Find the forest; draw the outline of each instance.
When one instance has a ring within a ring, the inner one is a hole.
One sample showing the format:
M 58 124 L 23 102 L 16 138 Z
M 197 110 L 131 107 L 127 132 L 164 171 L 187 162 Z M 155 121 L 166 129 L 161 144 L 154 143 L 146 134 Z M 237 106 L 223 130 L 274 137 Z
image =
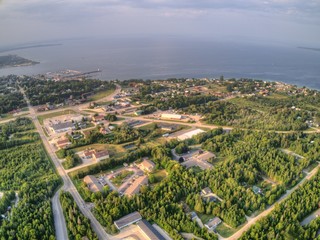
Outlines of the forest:
M 315 239 L 320 228 L 320 219 L 318 218 L 314 220 L 306 226 L 301 226 L 300 222 L 312 212 L 320 207 L 320 171 L 319 171 L 313 178 L 302 185 L 301 187 L 291 194 L 289 198 L 280 204 L 267 216 L 254 225 L 246 232 L 242 235 L 241 240 L 258 239 L 280 239 L 278 240 L 293 239 L 310 240 Z
M 68 192 L 61 192 L 60 195 L 60 200 L 66 221 L 67 228 L 68 232 L 68 236 L 70 240 L 80 240 L 84 239 L 93 240 L 98 240 L 98 238 L 94 231 L 92 229 L 90 224 L 90 220 L 83 215 L 80 210 L 73 198 L 71 194 Z
M 32 128 L 33 124 L 28 124 L 28 120 L 24 119 L 23 122 L 21 119 L 16 122 L 1 125 L 1 129 L 9 129 L 10 134 L 18 135 L 18 139 L 22 135 L 30 140 L 26 144 L 12 145 L 0 150 L 0 191 L 18 191 L 19 200 L 16 207 L 12 208 L 11 213 L 11 217 L 7 220 L 2 221 L 0 228 L 0 239 L 27 239 L 55 239 L 51 204 L 50 200 L 55 190 L 61 182 L 54 169 L 42 145 L 39 135 L 35 133 L 22 132 L 24 128 L 27 129 Z M 11 128 L 16 125 L 18 128 Z M 26 125 L 22 124 L 24 121 Z
M 115 89 L 115 85 L 107 81 L 96 80 L 92 79 L 78 80 L 56 81 L 48 80 L 49 81 L 40 80 L 33 78 L 28 78 L 23 80 L 20 84 L 26 91 L 26 93 L 32 105 L 37 105 L 49 103 L 54 104 L 64 103 L 68 99 L 86 99 L 87 94 L 93 94 L 102 91 L 113 89 Z

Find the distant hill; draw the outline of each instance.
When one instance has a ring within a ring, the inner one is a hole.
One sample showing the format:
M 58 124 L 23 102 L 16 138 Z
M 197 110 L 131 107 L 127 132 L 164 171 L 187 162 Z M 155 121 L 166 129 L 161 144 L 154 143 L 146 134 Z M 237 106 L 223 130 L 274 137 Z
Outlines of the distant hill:
M 0 56 L 0 68 L 9 67 L 10 67 L 29 66 L 37 64 L 39 64 L 39 62 L 34 61 L 27 59 L 24 58 L 16 55 L 6 55 L 4 56 Z

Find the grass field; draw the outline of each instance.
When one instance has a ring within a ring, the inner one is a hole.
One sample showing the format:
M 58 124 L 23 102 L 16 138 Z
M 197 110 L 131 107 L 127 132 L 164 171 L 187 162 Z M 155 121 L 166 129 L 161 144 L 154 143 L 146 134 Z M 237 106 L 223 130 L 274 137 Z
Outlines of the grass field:
M 211 219 L 215 217 L 213 215 L 209 215 L 205 214 L 197 213 L 203 224 L 205 224 Z
M 114 92 L 116 90 L 112 89 L 109 89 L 109 90 L 98 92 L 95 94 L 91 96 L 90 95 L 89 101 L 96 101 L 103 98 L 108 96 Z
M 237 230 L 238 229 L 231 228 L 227 226 L 223 223 L 219 224 L 221 225 L 218 225 L 216 229 L 219 234 L 223 237 L 229 237 L 234 234 Z
M 154 173 L 154 176 L 156 180 L 156 182 L 160 182 L 167 177 L 167 173 L 166 170 L 162 169 L 164 170 L 159 170 Z
M 75 114 L 75 111 L 68 109 L 64 110 L 58 112 L 54 112 L 43 115 L 38 116 L 38 119 L 41 125 L 43 125 L 43 121 L 48 118 L 51 118 L 64 115 L 71 114 Z

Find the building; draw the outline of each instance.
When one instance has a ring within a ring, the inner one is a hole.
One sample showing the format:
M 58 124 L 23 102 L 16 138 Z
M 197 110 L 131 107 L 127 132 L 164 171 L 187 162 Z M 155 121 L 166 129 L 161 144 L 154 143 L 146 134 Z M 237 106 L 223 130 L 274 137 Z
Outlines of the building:
M 202 150 L 199 150 L 199 154 L 196 157 L 197 160 L 202 161 L 208 161 L 215 158 L 215 154 L 214 154 L 211 152 L 207 151 L 203 152 Z
M 86 138 L 87 139 L 90 135 L 92 131 L 93 130 L 82 130 L 81 133 L 83 134 L 84 138 Z
M 220 218 L 216 217 L 214 218 L 209 220 L 208 223 L 204 224 L 206 225 L 204 226 L 208 228 L 208 230 L 212 231 L 222 222 Z
M 146 240 L 165 240 L 165 239 L 151 224 L 147 221 L 143 219 L 137 223 L 137 225 L 145 237 Z
M 91 175 L 87 175 L 83 180 L 87 185 L 88 189 L 93 192 L 97 192 L 101 191 L 103 186 L 98 182 L 97 178 Z
M 208 187 L 207 187 L 203 189 L 202 188 L 201 192 L 203 195 L 207 195 L 212 193 L 211 189 Z
M 83 153 L 83 157 L 86 159 L 91 159 L 94 152 L 94 150 L 86 149 L 88 150 L 84 150 Z
M 167 131 L 174 131 L 178 129 L 179 127 L 179 125 L 174 124 L 158 123 L 157 122 L 157 126 L 160 128 L 162 129 L 160 130 Z
M 161 118 L 165 119 L 180 120 L 182 119 L 182 115 L 177 114 L 163 113 L 165 114 L 161 114 Z
M 139 164 L 136 165 L 143 171 L 152 172 L 155 166 L 155 164 L 151 161 L 147 159 L 145 159 Z
M 261 194 L 262 192 L 261 188 L 257 187 L 258 186 L 253 186 L 252 189 L 255 194 Z
M 59 133 L 69 131 L 71 131 L 75 129 L 74 123 L 70 122 L 72 121 L 69 121 L 65 122 L 61 122 L 53 124 L 48 128 L 54 133 Z
M 183 134 L 177 137 L 179 141 L 180 140 L 181 141 L 192 138 L 194 136 L 201 133 L 202 133 L 206 132 L 200 129 L 196 129 L 191 131 L 190 131 Z
M 108 150 L 96 151 L 95 149 L 94 152 L 92 155 L 93 159 L 98 162 L 105 159 L 110 157 L 109 154 Z
M 124 195 L 127 195 L 129 197 L 133 196 L 135 194 L 139 193 L 141 186 L 144 185 L 148 184 L 148 177 L 144 175 L 139 177 L 131 184 L 133 185 L 131 185 L 125 190 Z
M 114 221 L 115 226 L 120 230 L 125 227 L 137 222 L 141 220 L 142 218 L 139 212 L 136 211 L 136 212 L 131 213 L 121 218 L 116 221 Z
M 58 140 L 56 143 L 57 148 L 62 149 L 63 149 L 69 146 L 70 144 L 71 146 L 71 142 L 67 139 L 60 139 L 62 140 Z
M 96 115 L 98 116 L 93 116 L 92 119 L 94 122 L 100 122 L 104 120 L 104 116 L 102 115 Z

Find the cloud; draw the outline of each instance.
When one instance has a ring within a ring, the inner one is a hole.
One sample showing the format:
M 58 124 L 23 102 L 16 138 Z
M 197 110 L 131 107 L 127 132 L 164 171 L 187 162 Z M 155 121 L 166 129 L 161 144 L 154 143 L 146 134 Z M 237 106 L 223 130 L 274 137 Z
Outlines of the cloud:
M 217 32 L 222 35 L 230 35 L 234 33 L 245 36 L 258 35 L 253 30 L 264 36 L 272 36 L 276 38 L 278 34 L 285 36 L 286 31 L 291 30 L 290 34 L 295 37 L 301 35 L 300 38 L 309 37 L 317 40 L 320 33 L 315 33 L 320 23 L 320 0 L 314 0 L 181 0 L 44 0 L 30 0 L 26 1 L 20 0 L 0 0 L 0 30 L 7 33 L 1 37 L 2 42 L 15 40 L 20 41 L 29 38 L 50 38 L 54 36 L 71 36 L 109 34 L 150 34 L 154 33 L 165 34 L 189 34 L 193 36 L 201 33 L 206 36 L 213 35 Z M 292 31 L 297 32 L 295 36 Z

